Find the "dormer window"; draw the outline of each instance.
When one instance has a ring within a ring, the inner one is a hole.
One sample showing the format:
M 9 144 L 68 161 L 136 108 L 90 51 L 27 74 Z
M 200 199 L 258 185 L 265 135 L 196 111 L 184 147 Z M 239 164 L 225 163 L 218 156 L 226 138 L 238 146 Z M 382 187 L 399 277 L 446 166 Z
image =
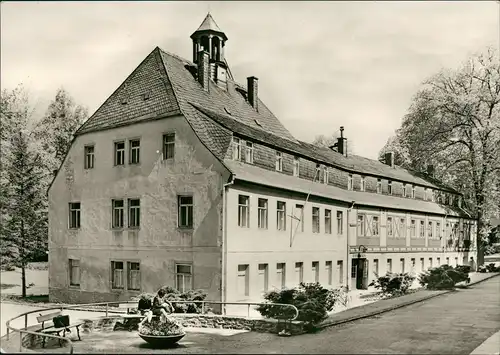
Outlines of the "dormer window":
M 325 166 L 323 167 L 324 171 L 324 184 L 328 184 L 329 182 L 329 172 L 328 167 Z
M 316 171 L 314 179 L 314 181 L 316 181 L 316 177 L 317 177 L 317 181 L 319 182 L 321 178 L 321 168 L 320 164 L 316 164 Z
M 352 174 L 349 174 L 348 177 L 348 190 L 353 190 L 353 178 Z
M 435 190 L 430 189 L 432 190 L 430 190 L 431 198 L 432 202 L 435 202 L 436 200 L 436 195 Z
M 232 159 L 237 161 L 241 160 L 241 141 L 239 138 L 235 137 L 233 137 L 232 142 Z
M 381 179 L 377 179 L 377 193 L 380 194 L 382 193 L 382 184 Z
M 412 185 L 411 198 L 414 199 L 415 199 L 415 187 L 416 186 Z
M 392 181 L 388 181 L 388 194 L 391 195 L 392 195 Z
M 293 170 L 293 176 L 299 177 L 300 167 L 300 159 L 298 157 L 294 157 Z
M 406 199 L 407 195 L 407 186 L 404 182 L 403 184 L 403 192 L 402 190 L 403 194 L 403 198 L 404 196 Z
M 366 189 L 366 180 L 364 176 L 361 176 L 360 190 L 363 191 L 367 190 Z
M 283 162 L 282 153 L 278 151 L 276 151 L 276 160 L 275 165 L 276 171 L 282 172 Z
M 253 164 L 254 155 L 254 151 L 253 144 L 254 143 L 246 141 L 245 159 L 245 162 L 251 164 Z

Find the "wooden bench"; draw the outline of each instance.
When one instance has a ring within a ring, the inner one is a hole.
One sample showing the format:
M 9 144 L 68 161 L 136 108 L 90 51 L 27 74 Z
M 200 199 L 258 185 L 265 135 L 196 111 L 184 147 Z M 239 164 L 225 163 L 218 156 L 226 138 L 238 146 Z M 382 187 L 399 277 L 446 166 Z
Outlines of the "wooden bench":
M 83 322 L 76 322 L 71 324 L 66 327 L 54 327 L 54 325 L 50 326 L 46 328 L 45 323 L 53 320 L 53 318 L 62 315 L 62 311 L 59 311 L 44 315 L 40 314 L 37 318 L 38 323 L 42 323 L 42 329 L 38 332 L 46 334 L 57 334 L 57 336 L 60 336 L 60 333 L 63 332 L 63 338 L 66 334 L 66 331 L 70 328 L 76 328 L 77 332 L 78 338 L 81 341 L 79 330 L 79 327 L 85 323 Z M 42 347 L 46 346 L 45 345 L 45 337 L 42 336 L 43 340 L 42 341 Z M 59 338 L 59 345 L 62 346 L 62 342 Z

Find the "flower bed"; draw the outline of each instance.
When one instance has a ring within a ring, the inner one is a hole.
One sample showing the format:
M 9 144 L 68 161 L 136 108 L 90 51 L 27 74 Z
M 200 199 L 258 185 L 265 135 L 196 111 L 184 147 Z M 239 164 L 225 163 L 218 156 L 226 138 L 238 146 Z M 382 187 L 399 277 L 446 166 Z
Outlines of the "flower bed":
M 177 322 L 174 320 L 168 318 L 166 322 L 163 322 L 157 318 L 152 320 L 149 322 L 144 322 L 140 324 L 138 329 L 139 333 L 145 335 L 160 336 L 179 335 L 184 334 L 183 327 Z

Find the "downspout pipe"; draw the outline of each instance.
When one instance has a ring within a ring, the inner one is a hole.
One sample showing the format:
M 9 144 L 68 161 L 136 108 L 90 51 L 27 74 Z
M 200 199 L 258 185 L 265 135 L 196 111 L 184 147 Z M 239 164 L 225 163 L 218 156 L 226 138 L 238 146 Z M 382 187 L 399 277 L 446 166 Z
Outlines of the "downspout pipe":
M 222 302 L 227 302 L 227 208 L 227 191 L 229 187 L 234 184 L 235 178 L 235 174 L 231 174 L 229 182 L 223 185 L 222 198 L 223 203 L 222 216 L 223 223 L 222 224 L 222 259 L 221 257 L 222 263 L 221 282 L 222 286 L 221 291 L 221 298 Z M 225 304 L 223 304 L 223 314 L 225 314 Z
M 351 201 L 351 205 L 347 210 L 347 223 L 346 228 L 347 232 L 346 243 L 347 250 L 346 251 L 346 285 L 348 292 L 350 291 L 349 286 L 350 272 L 349 263 L 350 247 L 349 238 L 350 222 L 350 218 L 349 220 L 351 210 L 353 209 L 356 203 L 355 201 Z

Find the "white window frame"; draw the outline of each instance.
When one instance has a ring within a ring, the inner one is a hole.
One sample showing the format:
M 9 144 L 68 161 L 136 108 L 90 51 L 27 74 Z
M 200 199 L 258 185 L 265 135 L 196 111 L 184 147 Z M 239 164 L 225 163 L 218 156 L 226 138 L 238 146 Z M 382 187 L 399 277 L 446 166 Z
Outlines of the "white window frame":
M 416 230 L 417 226 L 416 221 L 415 219 L 411 219 L 410 224 L 410 238 L 416 238 Z
M 141 206 L 140 199 L 138 198 L 130 198 L 127 205 L 128 207 L 128 228 L 132 229 L 136 229 L 140 228 L 141 214 Z M 138 202 L 138 205 L 132 205 L 132 203 L 135 203 Z
M 94 168 L 95 158 L 95 145 L 91 144 L 93 145 L 85 145 L 84 148 L 84 169 L 92 169 Z
M 253 143 L 248 141 L 246 141 L 245 148 L 245 162 L 251 164 L 253 164 L 254 160 L 254 150 Z
M 269 283 L 269 268 L 268 264 L 259 264 L 258 267 L 258 275 L 260 287 L 260 291 L 262 292 L 266 292 L 268 291 Z M 260 282 L 262 279 L 262 285 Z
M 320 280 L 320 269 L 319 271 L 320 266 L 318 265 L 320 265 L 319 261 L 313 261 L 311 265 L 312 269 L 312 273 L 314 278 L 313 282 L 319 282 Z
M 286 202 L 282 201 L 277 201 L 277 230 L 282 231 L 286 231 Z
M 318 207 L 313 206 L 312 209 L 312 233 L 320 233 L 320 208 Z
M 380 194 L 382 193 L 382 183 L 381 179 L 377 179 L 377 193 Z
M 365 190 L 366 192 L 366 180 L 365 176 L 361 176 L 360 187 L 360 191 L 364 192 Z
M 232 159 L 237 161 L 241 161 L 242 156 L 241 153 L 241 139 L 237 137 L 233 137 L 232 140 Z
M 411 198 L 414 199 L 415 199 L 416 193 L 415 185 L 412 185 Z
M 140 291 L 141 289 L 141 271 L 140 262 L 136 261 L 127 261 L 127 290 L 131 290 Z M 136 277 L 137 287 L 132 287 L 133 282 L 132 281 L 133 275 L 135 274 Z M 138 269 L 132 269 L 133 264 L 134 266 L 138 264 Z
M 283 157 L 282 152 L 278 151 L 276 151 L 276 155 L 275 156 L 276 160 L 275 163 L 275 167 L 276 171 L 281 172 L 282 172 L 283 166 Z
M 268 229 L 268 201 L 267 199 L 259 198 L 258 201 L 258 228 L 261 229 Z
M 419 238 L 425 238 L 425 222 L 424 220 L 420 220 L 419 227 Z
M 140 156 L 141 140 L 139 139 L 129 139 L 129 164 L 131 165 L 135 165 L 140 164 Z
M 81 227 L 81 202 L 70 202 L 68 206 L 69 206 L 69 211 L 68 228 L 71 229 L 80 229 Z
M 329 184 L 329 171 L 327 166 L 324 166 L 323 169 L 324 173 L 324 177 L 323 182 L 326 186 L 327 185 Z
M 405 183 L 403 183 L 403 197 L 406 198 L 407 196 L 407 184 Z
M 338 211 L 336 212 L 337 220 L 337 235 L 343 235 L 343 211 Z
M 299 177 L 300 171 L 300 158 L 296 157 L 294 157 L 293 174 L 293 176 L 298 177 Z
M 246 195 L 238 195 L 238 226 L 244 228 L 249 228 L 250 226 L 250 222 L 249 218 L 250 216 L 250 197 Z
M 386 223 L 387 227 L 387 236 L 392 238 L 393 236 L 394 238 L 393 221 L 393 217 L 388 215 Z
M 297 223 L 299 223 L 299 227 L 297 230 L 301 232 L 304 232 L 304 205 L 300 204 L 296 204 L 295 207 L 296 209 L 300 211 L 297 216 L 297 213 L 295 216 L 296 220 L 297 218 Z
M 325 234 L 332 234 L 332 211 L 329 209 L 325 209 L 325 216 L 324 220 L 325 226 Z
M 194 197 L 191 195 L 178 195 L 178 227 L 181 228 L 192 229 L 194 226 Z
M 388 195 L 392 195 L 393 194 L 392 187 L 392 182 L 390 179 L 388 182 Z
M 117 166 L 124 166 L 125 164 L 125 142 L 124 140 L 122 141 L 118 141 L 114 142 L 114 165 Z M 124 147 L 118 147 L 122 145 Z
M 125 201 L 122 199 L 113 199 L 112 202 L 112 228 L 115 229 L 120 229 L 124 228 L 125 205 Z M 121 206 L 118 205 L 121 203 Z
M 69 285 L 72 287 L 80 287 L 81 281 L 81 275 L 80 260 L 78 259 L 72 259 L 70 258 L 68 263 L 69 267 Z
M 281 289 L 285 288 L 286 286 L 286 263 L 277 263 L 276 268 L 276 272 L 278 280 L 278 281 L 280 284 Z
M 333 286 L 333 265 L 332 261 L 325 261 L 325 269 L 327 277 L 327 285 L 331 286 L 332 284 Z
M 175 146 L 176 134 L 172 132 L 170 133 L 165 133 L 163 136 L 162 140 L 163 160 L 165 160 L 174 159 L 175 155 Z
M 111 263 L 111 288 L 115 290 L 118 289 L 125 289 L 125 274 L 126 262 L 122 260 L 112 260 Z M 116 267 L 120 262 L 121 264 L 121 269 L 117 269 Z M 121 273 L 116 271 L 121 270 Z M 116 281 L 120 280 L 120 282 Z
M 353 176 L 352 174 L 348 174 L 348 187 L 347 185 L 348 190 L 353 190 Z
M 300 284 L 302 282 L 304 282 L 303 263 L 304 262 L 296 262 L 295 265 L 295 275 L 297 283 L 298 284 Z
M 185 292 L 193 289 L 193 267 L 192 263 L 180 262 L 175 262 L 175 286 L 177 290 L 181 292 Z M 178 267 L 189 267 L 189 272 L 179 271 L 182 270 Z

